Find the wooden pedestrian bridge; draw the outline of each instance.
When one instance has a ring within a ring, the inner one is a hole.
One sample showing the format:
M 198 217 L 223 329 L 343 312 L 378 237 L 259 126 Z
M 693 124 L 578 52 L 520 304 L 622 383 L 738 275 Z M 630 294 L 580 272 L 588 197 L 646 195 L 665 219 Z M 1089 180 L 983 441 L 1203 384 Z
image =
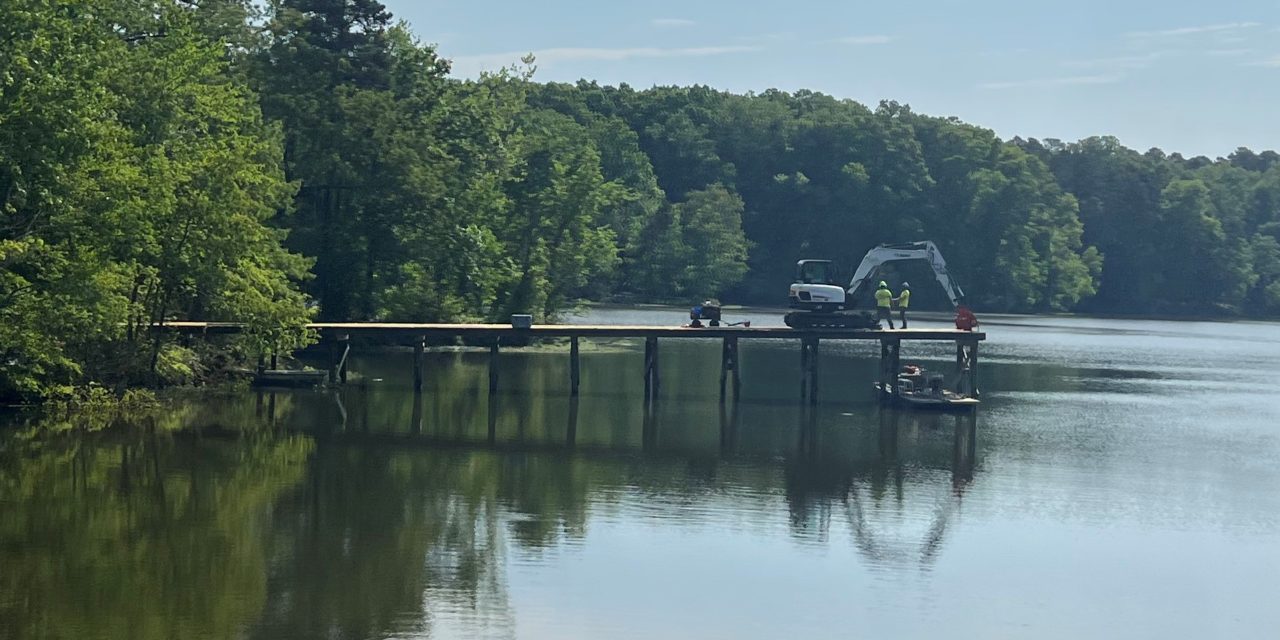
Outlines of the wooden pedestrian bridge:
M 741 340 L 799 340 L 801 369 L 800 398 L 816 405 L 818 396 L 819 348 L 822 341 L 878 341 L 880 345 L 880 382 L 896 387 L 897 374 L 901 367 L 900 350 L 903 342 L 950 342 L 956 347 L 956 371 L 961 385 L 977 394 L 978 344 L 986 339 L 985 333 L 946 329 L 867 330 L 863 329 L 794 329 L 786 327 L 683 327 L 661 326 L 555 324 L 519 328 L 503 324 L 387 323 L 314 323 L 307 326 L 319 336 L 320 343 L 328 347 L 328 381 L 332 384 L 346 382 L 352 339 L 414 347 L 413 376 L 415 391 L 421 391 L 425 375 L 423 354 L 428 345 L 460 340 L 467 344 L 487 344 L 490 353 L 489 388 L 496 391 L 500 370 L 499 350 L 501 346 L 522 346 L 541 339 L 567 339 L 569 344 L 571 396 L 577 396 L 580 385 L 579 347 L 581 339 L 643 339 L 645 344 L 643 371 L 646 407 L 656 400 L 660 384 L 659 340 L 676 339 L 721 340 L 720 401 L 724 402 L 730 389 L 736 402 L 740 386 L 738 350 Z M 157 330 L 193 335 L 233 334 L 242 330 L 242 324 L 226 322 L 193 322 L 175 321 L 156 326 Z

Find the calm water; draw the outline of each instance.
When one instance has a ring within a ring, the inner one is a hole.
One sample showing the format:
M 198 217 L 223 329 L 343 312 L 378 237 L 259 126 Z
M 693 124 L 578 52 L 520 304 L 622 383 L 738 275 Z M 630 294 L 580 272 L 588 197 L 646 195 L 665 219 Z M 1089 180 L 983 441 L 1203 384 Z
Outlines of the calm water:
M 409 353 L 363 355 L 352 368 L 366 384 L 337 391 L 187 397 L 158 422 L 190 429 L 177 435 L 111 434 L 30 442 L 16 429 L 0 439 L 0 635 L 4 638 L 1073 638 L 1274 638 L 1280 623 L 1280 359 L 1280 325 L 990 318 L 980 377 L 986 402 L 975 419 L 882 412 L 871 401 L 875 345 L 822 345 L 822 405 L 812 413 L 799 407 L 799 344 L 749 341 L 742 346 L 742 402 L 721 412 L 718 400 L 718 342 L 671 342 L 662 345 L 662 398 L 651 417 L 642 412 L 641 344 L 621 340 L 584 345 L 582 398 L 569 402 L 565 348 L 504 352 L 500 392 L 488 398 L 486 353 L 434 351 L 426 391 L 417 400 L 409 388 Z M 585 320 L 674 324 L 680 311 L 604 309 Z M 951 358 L 948 348 L 919 346 L 903 352 L 905 361 L 943 363 Z M 778 316 L 730 312 L 731 319 L 776 324 Z

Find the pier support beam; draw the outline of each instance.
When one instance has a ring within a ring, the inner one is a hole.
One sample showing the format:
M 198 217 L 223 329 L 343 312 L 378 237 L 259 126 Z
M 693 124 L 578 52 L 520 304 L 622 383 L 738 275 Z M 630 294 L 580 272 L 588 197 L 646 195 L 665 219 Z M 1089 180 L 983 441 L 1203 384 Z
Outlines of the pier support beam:
M 347 363 L 350 351 L 349 335 L 345 334 L 334 334 L 330 343 L 330 359 L 329 380 L 330 384 L 347 383 Z
M 969 384 L 970 394 L 975 398 L 980 396 L 977 373 L 978 373 L 978 357 L 979 341 L 972 341 L 970 344 L 970 352 L 971 350 L 969 373 Z
M 413 388 L 416 394 L 422 391 L 424 379 L 424 365 L 425 337 L 419 337 L 414 339 L 413 366 Z
M 720 403 L 724 404 L 726 400 L 726 383 L 731 379 L 734 404 L 738 402 L 740 395 L 740 381 L 739 370 L 738 341 L 737 337 L 725 337 L 722 343 L 722 368 L 720 377 L 719 396 Z
M 499 373 L 499 339 L 495 338 L 490 347 L 488 369 L 487 420 L 488 440 L 490 444 L 496 443 L 496 434 L 498 403 L 497 396 Z
M 499 376 L 499 341 L 495 339 L 490 346 L 488 369 L 488 383 L 489 393 L 491 398 L 497 393 Z
M 900 340 L 887 340 L 881 340 L 880 376 L 879 376 L 881 400 L 888 401 L 897 397 L 898 390 L 898 374 L 901 369 L 900 349 L 901 345 Z
M 577 397 L 579 393 L 580 383 L 580 359 L 579 336 L 572 336 L 570 339 L 570 393 L 571 397 Z
M 958 376 L 957 387 L 957 393 L 967 394 L 973 397 L 978 397 L 979 393 L 977 381 L 978 340 L 956 342 L 956 371 Z
M 645 337 L 645 363 L 644 367 L 645 379 L 645 403 L 646 407 L 656 404 L 659 393 L 660 382 L 659 371 L 659 354 L 657 337 Z
M 811 405 L 817 404 L 818 394 L 818 373 L 819 337 L 804 337 L 801 344 L 801 402 L 807 402 Z

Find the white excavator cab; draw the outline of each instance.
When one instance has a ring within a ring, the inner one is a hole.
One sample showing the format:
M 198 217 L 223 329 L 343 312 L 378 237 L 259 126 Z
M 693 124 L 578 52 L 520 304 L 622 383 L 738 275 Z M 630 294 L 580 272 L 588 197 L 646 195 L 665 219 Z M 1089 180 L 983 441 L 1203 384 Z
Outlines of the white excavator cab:
M 846 297 L 845 288 L 838 283 L 838 278 L 834 264 L 829 260 L 802 260 L 797 263 L 795 279 L 790 288 L 789 295 L 790 308 L 828 313 L 842 310 Z
M 801 284 L 816 284 L 839 285 L 836 270 L 832 261 L 828 260 L 802 260 L 797 263 L 795 282 Z

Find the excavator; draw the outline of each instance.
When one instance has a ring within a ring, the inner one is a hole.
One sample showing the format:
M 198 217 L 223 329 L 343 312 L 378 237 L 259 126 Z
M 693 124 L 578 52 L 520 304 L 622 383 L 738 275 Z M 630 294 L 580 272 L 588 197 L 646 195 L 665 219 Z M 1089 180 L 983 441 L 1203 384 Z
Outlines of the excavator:
M 795 280 L 789 291 L 790 308 L 795 309 L 784 317 L 784 324 L 795 329 L 872 329 L 880 326 L 871 312 L 854 310 L 855 301 L 874 288 L 874 277 L 882 266 L 889 262 L 919 260 L 927 261 L 954 306 L 960 306 L 964 293 L 947 272 L 946 262 L 932 240 L 898 244 L 882 244 L 868 251 L 857 268 L 847 289 L 838 284 L 836 270 L 831 260 L 802 260 L 797 263 Z

